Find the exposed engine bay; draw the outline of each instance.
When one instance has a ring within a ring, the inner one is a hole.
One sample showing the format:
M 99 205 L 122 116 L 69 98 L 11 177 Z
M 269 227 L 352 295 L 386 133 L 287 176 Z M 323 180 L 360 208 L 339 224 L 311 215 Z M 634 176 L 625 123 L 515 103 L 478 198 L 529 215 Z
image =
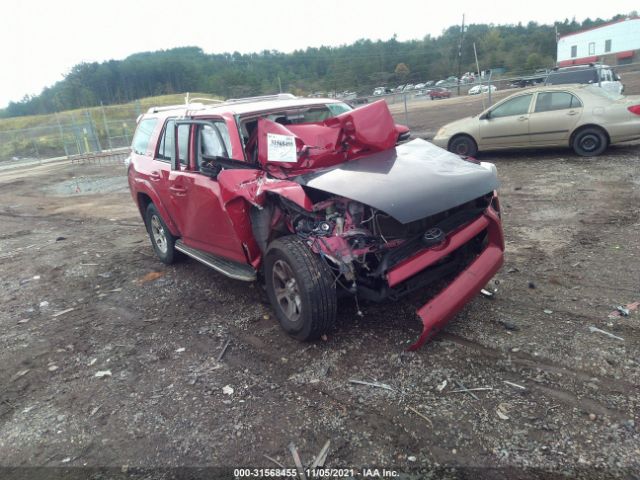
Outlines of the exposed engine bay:
M 440 278 L 445 274 L 458 268 L 474 255 L 480 252 L 486 240 L 486 232 L 464 247 L 464 251 L 443 261 L 432 271 L 423 272 L 412 282 L 407 282 L 397 288 L 390 288 L 384 276 L 390 269 L 421 251 L 444 243 L 448 235 L 472 221 L 488 208 L 494 197 L 492 192 L 449 210 L 415 221 L 403 224 L 385 212 L 352 200 L 307 189 L 307 194 L 318 199 L 310 212 L 283 197 L 273 196 L 269 206 L 252 212 L 254 236 L 263 249 L 275 235 L 295 234 L 305 240 L 313 251 L 327 262 L 334 274 L 339 291 L 374 301 L 381 301 L 388 298 L 397 299 Z

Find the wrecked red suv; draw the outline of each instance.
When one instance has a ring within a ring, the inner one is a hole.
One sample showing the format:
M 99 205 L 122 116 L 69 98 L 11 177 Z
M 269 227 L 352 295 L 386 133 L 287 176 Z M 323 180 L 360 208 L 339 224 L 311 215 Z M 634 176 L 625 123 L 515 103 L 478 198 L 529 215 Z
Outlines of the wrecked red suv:
M 397 299 L 437 282 L 445 286 L 417 312 L 423 323 L 423 333 L 410 349 L 418 348 L 479 292 L 502 265 L 504 245 L 496 193 L 498 182 L 494 165 L 470 162 L 421 139 L 398 143 L 409 135 L 408 128 L 395 124 L 384 100 L 356 109 L 337 100 L 300 98 L 282 95 L 228 101 L 212 105 L 189 103 L 184 106 L 153 108 L 140 117 L 133 141 L 128 176 L 131 193 L 144 220 L 154 249 L 161 261 L 170 265 L 179 251 L 232 278 L 245 281 L 264 280 L 268 296 L 283 329 L 299 340 L 317 339 L 335 323 L 338 296 L 345 295 L 374 302 Z

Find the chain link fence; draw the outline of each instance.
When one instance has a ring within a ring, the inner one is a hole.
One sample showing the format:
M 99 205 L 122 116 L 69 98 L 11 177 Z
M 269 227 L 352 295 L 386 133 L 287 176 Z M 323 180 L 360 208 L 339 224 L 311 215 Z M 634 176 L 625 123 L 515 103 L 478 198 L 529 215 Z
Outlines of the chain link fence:
M 143 112 L 139 101 L 129 104 L 70 111 L 58 114 L 16 118 L 0 120 L 0 163 L 48 159 L 62 157 L 73 159 L 95 156 L 119 155 L 129 147 L 135 130 L 137 117 Z
M 105 161 L 109 158 L 116 159 L 124 158 L 128 151 L 136 125 L 136 119 L 150 104 L 142 105 L 139 100 L 128 104 L 96 107 L 87 109 L 63 112 L 58 114 L 0 119 L 0 166 L 12 163 L 57 158 L 61 157 L 85 161 Z M 377 96 L 367 95 L 358 96 L 355 92 L 349 96 L 333 95 L 356 104 L 385 99 L 390 105 L 399 104 L 403 106 L 403 119 L 405 124 L 411 128 L 407 105 L 431 98 L 426 91 L 411 90 Z M 470 88 L 479 85 L 493 85 L 500 91 L 514 88 L 514 83 L 524 77 L 504 75 L 496 75 L 471 83 L 446 85 L 452 96 L 467 96 Z M 615 66 L 616 71 L 622 75 L 626 95 L 640 95 L 640 62 Z M 490 94 L 485 93 L 490 106 L 492 102 Z M 167 100 L 174 104 L 179 102 Z M 148 103 L 152 99 L 142 101 Z

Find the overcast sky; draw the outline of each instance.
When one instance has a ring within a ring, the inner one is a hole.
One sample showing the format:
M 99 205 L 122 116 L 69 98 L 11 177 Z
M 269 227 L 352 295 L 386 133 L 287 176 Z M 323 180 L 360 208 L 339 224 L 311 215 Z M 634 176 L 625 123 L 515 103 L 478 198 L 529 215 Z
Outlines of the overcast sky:
M 271 49 L 287 52 L 312 46 L 349 44 L 360 38 L 387 39 L 396 33 L 399 40 L 419 39 L 428 34 L 438 36 L 449 26 L 460 23 L 463 13 L 468 23 L 518 24 L 533 21 L 543 24 L 574 17 L 580 22 L 586 18 L 609 18 L 617 14 L 626 14 L 638 8 L 637 0 L 592 1 L 578 0 L 539 0 L 528 2 L 513 0 L 434 2 L 423 0 L 384 1 L 360 0 L 289 1 L 139 0 L 82 1 L 74 0 L 4 0 L 1 5 L 0 28 L 0 109 L 9 102 L 19 100 L 26 94 L 35 94 L 59 80 L 77 63 L 121 59 L 133 53 L 185 46 L 198 46 L 208 53 L 229 51 L 252 52 Z

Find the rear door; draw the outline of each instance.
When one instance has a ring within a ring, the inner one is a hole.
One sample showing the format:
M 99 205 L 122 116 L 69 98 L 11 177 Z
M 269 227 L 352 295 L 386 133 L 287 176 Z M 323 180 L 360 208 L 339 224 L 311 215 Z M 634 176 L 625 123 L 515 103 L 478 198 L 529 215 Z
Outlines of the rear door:
M 532 146 L 559 145 L 563 146 L 568 144 L 570 133 L 583 115 L 583 104 L 577 96 L 569 92 L 557 91 L 537 92 L 533 110 L 529 118 L 530 141 Z
M 176 148 L 174 140 L 175 132 L 175 119 L 169 118 L 165 123 L 161 135 L 157 150 L 154 155 L 153 168 L 150 174 L 150 179 L 153 183 L 160 199 L 171 220 L 178 228 L 181 234 L 180 219 L 181 213 L 178 205 L 176 204 L 174 191 L 175 183 L 180 175 L 181 169 L 187 168 L 187 160 L 189 141 L 189 128 L 186 126 L 181 126 L 178 130 L 179 158 L 179 162 L 174 162 Z
M 480 150 L 485 149 L 508 147 L 529 147 L 529 112 L 533 94 L 523 94 L 509 99 L 499 104 L 485 115 L 479 120 L 479 132 L 478 145 Z

